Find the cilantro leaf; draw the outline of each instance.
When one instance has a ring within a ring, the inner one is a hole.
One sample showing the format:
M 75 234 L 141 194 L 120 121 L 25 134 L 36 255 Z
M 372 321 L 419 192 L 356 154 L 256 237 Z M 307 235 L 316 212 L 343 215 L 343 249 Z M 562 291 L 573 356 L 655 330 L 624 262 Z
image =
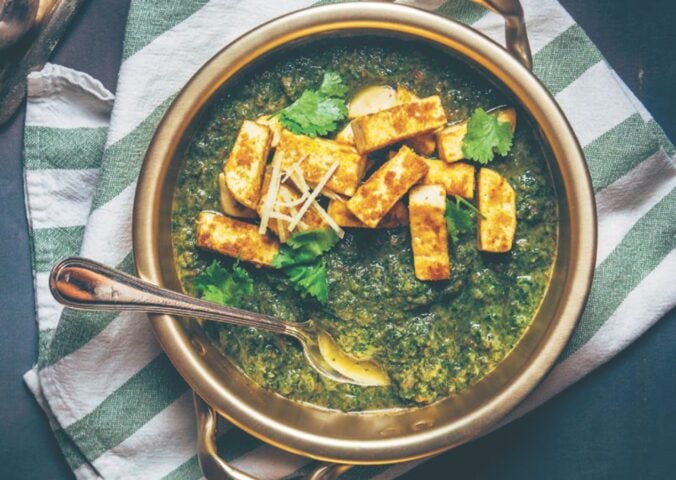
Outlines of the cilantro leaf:
M 297 100 L 279 112 L 280 123 L 289 130 L 295 133 L 314 137 L 318 135 L 326 135 L 335 130 L 347 114 L 347 108 L 344 97 L 348 89 L 338 74 L 334 72 L 326 72 L 319 90 L 305 90 Z
M 221 266 L 217 260 L 214 260 L 203 272 L 196 277 L 193 285 L 203 299 L 224 305 L 239 306 L 243 298 L 254 294 L 253 281 L 246 270 L 237 263 L 233 265 L 232 272 L 230 272 Z
M 467 132 L 463 139 L 462 150 L 465 157 L 469 159 L 474 160 L 482 164 L 486 164 L 493 160 L 495 153 L 505 156 L 512 147 L 513 134 L 510 122 L 502 122 L 498 120 L 496 115 L 489 114 L 481 108 L 477 108 L 469 119 L 467 127 Z
M 311 261 L 330 249 L 340 240 L 333 230 L 329 229 L 317 229 L 292 234 L 289 238 L 286 245 L 282 246 L 279 253 L 273 260 L 273 266 L 279 268 L 306 263 Z
M 335 72 L 329 71 L 324 74 L 323 80 L 318 93 L 331 97 L 335 97 L 344 98 L 347 93 L 348 88 L 342 81 L 342 79 L 339 74 Z
M 326 268 L 323 260 L 319 260 L 312 263 L 294 266 L 287 269 L 286 272 L 289 278 L 295 285 L 298 289 L 306 291 L 320 302 L 324 304 L 328 301 L 328 284 L 326 276 Z
M 331 249 L 339 240 L 339 238 L 333 230 L 327 228 L 325 229 L 318 229 L 295 233 L 290 236 L 287 243 L 295 250 L 304 249 L 313 252 L 317 256 Z
M 273 260 L 272 265 L 278 268 L 284 268 L 287 275 L 296 288 L 306 291 L 322 303 L 326 303 L 328 299 L 328 286 L 325 263 L 319 257 L 334 246 L 339 240 L 334 231 L 329 229 L 317 229 L 292 234 L 289 238 L 286 245 L 282 246 L 279 253 Z
M 459 234 L 471 230 L 474 224 L 474 211 L 462 208 L 462 202 L 470 204 L 456 195 L 454 203 L 449 199 L 446 200 L 446 209 L 445 216 L 448 232 L 452 239 L 453 243 L 457 243 Z

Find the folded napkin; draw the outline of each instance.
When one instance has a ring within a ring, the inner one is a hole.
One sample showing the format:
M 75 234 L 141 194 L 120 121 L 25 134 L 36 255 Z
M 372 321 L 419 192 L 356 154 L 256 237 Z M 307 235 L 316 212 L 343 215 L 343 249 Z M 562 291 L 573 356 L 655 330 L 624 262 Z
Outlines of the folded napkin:
M 206 60 L 245 31 L 280 14 L 311 5 L 315 0 L 272 2 L 265 0 L 191 0 L 154 2 L 132 0 L 116 97 L 90 76 L 53 64 L 29 76 L 24 155 L 27 211 L 31 227 L 39 341 L 38 363 L 24 378 L 50 418 L 57 440 L 77 478 L 151 478 L 192 479 L 202 477 L 195 455 L 195 425 L 190 391 L 158 347 L 144 314 L 85 314 L 61 308 L 51 298 L 47 284 L 48 271 L 58 258 L 76 253 L 128 271 L 133 271 L 130 224 L 135 186 L 143 156 L 157 123 L 180 88 Z M 676 260 L 676 169 L 674 147 L 645 109 L 618 78 L 577 24 L 555 0 L 527 0 L 523 1 L 534 55 L 534 72 L 554 94 L 574 127 L 587 157 L 598 204 L 599 238 L 597 266 L 589 302 L 572 340 L 549 376 L 508 421 L 539 405 L 614 356 L 676 305 L 676 291 L 673 287 Z M 309 470 L 315 463 L 264 444 L 233 427 L 221 436 L 222 456 L 262 479 L 297 476 Z M 405 1 L 469 23 L 500 43 L 504 36 L 502 19 L 464 0 L 438 1 Z M 393 478 L 415 465 L 411 463 L 390 467 L 352 468 L 346 478 Z

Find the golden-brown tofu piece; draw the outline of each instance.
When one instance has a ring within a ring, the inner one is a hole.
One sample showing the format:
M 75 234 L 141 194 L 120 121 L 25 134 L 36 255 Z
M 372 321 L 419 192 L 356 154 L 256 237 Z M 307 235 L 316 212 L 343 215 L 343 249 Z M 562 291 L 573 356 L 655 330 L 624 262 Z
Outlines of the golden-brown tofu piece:
M 414 184 L 418 182 L 427 172 L 428 167 L 424 159 L 419 156 L 407 146 L 402 146 L 397 154 L 378 168 L 357 190 L 354 196 L 346 202 L 347 208 L 362 222 L 371 228 L 375 228 L 383 218 Z
M 345 144 L 350 145 L 354 145 L 354 137 L 352 129 L 352 123 L 350 122 L 342 129 L 336 134 L 335 141 Z
M 448 250 L 448 236 L 445 218 L 446 194 L 444 187 L 440 185 L 420 185 L 412 188 L 409 195 L 409 215 L 415 275 L 418 280 L 445 280 L 450 278 L 451 273 L 450 260 Z
M 274 258 L 279 251 L 279 243 L 272 237 L 268 235 L 263 235 L 258 232 L 258 226 L 228 217 L 217 212 L 203 211 L 198 214 L 196 226 L 196 242 L 198 247 L 210 250 L 228 256 L 259 265 L 270 266 Z
M 467 132 L 467 121 L 464 121 L 448 126 L 436 133 L 438 150 L 440 158 L 446 162 L 454 162 L 464 158 L 464 154 L 462 150 L 462 145 L 464 137 Z
M 312 206 L 305 213 L 294 231 L 302 231 L 323 228 L 327 228 L 328 224 L 322 218 Z M 277 196 L 277 202 L 289 203 L 296 202 L 302 197 L 301 192 L 287 181 L 280 184 Z M 268 224 L 268 228 L 274 232 L 282 243 L 285 243 L 292 232 L 288 230 L 288 221 L 281 219 L 270 218 Z M 262 216 L 263 202 L 267 195 L 271 176 L 271 166 L 266 169 L 262 188 L 261 201 L 257 210 L 258 214 Z M 292 217 L 299 211 L 301 204 L 288 207 L 283 206 L 276 209 L 278 213 Z
M 427 133 L 409 139 L 405 142 L 408 145 L 420 154 L 429 156 L 434 154 L 436 147 L 436 136 L 432 133 Z M 416 101 L 418 101 L 420 98 L 410 90 L 403 86 L 398 85 L 396 89 L 396 93 L 395 95 L 398 103 L 406 103 Z
M 420 154 L 429 156 L 433 155 L 436 150 L 437 143 L 435 135 L 432 133 L 427 133 L 411 138 L 406 141 L 406 144 Z
M 241 127 L 231 152 L 224 166 L 224 171 L 227 187 L 237 201 L 248 208 L 255 209 L 259 201 L 263 172 L 269 152 L 272 135 L 270 128 L 252 121 L 245 120 Z
M 462 145 L 464 137 L 467 132 L 467 120 L 448 126 L 436 133 L 438 150 L 440 158 L 447 162 L 454 162 L 464 158 L 464 154 L 462 150 Z M 509 107 L 499 109 L 497 113 L 498 120 L 502 122 L 510 122 L 513 132 L 516 127 L 516 112 L 514 108 Z
M 319 182 L 334 162 L 339 161 L 338 168 L 326 184 L 326 188 L 336 193 L 350 196 L 354 194 L 364 172 L 365 162 L 365 156 L 358 153 L 354 147 L 331 140 L 303 136 L 284 130 L 282 133 L 280 142 L 275 152 L 275 158 L 280 155 L 282 169 L 288 169 L 303 158 L 300 166 L 306 181 L 311 184 L 315 184 Z
M 271 147 L 274 148 L 277 146 L 281 137 L 281 133 L 283 129 L 278 116 L 262 115 L 256 119 L 256 123 L 264 125 L 268 127 L 272 131 Z
M 447 195 L 458 195 L 470 199 L 474 197 L 475 182 L 474 167 L 468 163 L 462 162 L 449 163 L 442 161 L 425 159 L 429 169 L 426 175 L 422 179 L 421 184 L 426 185 L 440 185 L 444 187 Z
M 478 221 L 478 248 L 483 251 L 492 252 L 506 252 L 511 249 L 516 229 L 516 207 L 514 190 L 505 177 L 494 171 L 486 168 L 481 168 L 478 177 L 478 208 L 481 214 Z
M 228 188 L 225 179 L 225 174 L 221 171 L 218 176 L 219 193 L 221 208 L 226 215 L 237 218 L 257 218 L 257 213 L 253 210 L 248 208 L 237 202 Z
M 400 141 L 433 131 L 446 124 L 446 115 L 440 97 L 436 95 L 427 98 L 412 102 L 401 104 L 385 110 L 357 118 L 352 121 L 352 128 L 356 147 L 359 152 L 366 153 L 376 150 Z
M 327 212 L 336 222 L 340 227 L 365 228 L 370 228 L 352 214 L 343 201 L 337 200 L 331 200 L 328 206 Z M 403 203 L 399 200 L 378 224 L 376 228 L 393 228 L 409 224 L 408 215 L 408 211 Z

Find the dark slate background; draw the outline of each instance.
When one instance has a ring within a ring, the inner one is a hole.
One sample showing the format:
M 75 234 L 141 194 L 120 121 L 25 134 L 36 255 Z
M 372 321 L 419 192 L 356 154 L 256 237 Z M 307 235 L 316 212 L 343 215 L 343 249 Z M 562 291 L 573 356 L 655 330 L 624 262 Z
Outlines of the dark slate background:
M 512 479 L 673 479 L 676 466 L 676 311 L 671 312 L 634 344 L 610 362 L 534 412 L 491 435 L 440 456 L 411 471 L 405 478 Z M 69 479 L 73 477 L 60 454 L 46 420 L 21 378 L 36 358 L 36 334 L 27 225 L 25 216 L 21 163 L 23 110 L 7 125 L 0 128 L 0 374 L 0 479 Z M 674 142 L 676 131 L 676 103 L 673 92 L 676 82 L 676 0 L 560 0 L 608 59 L 611 65 L 647 107 Z M 80 11 L 51 61 L 90 73 L 114 92 L 129 0 L 90 0 Z

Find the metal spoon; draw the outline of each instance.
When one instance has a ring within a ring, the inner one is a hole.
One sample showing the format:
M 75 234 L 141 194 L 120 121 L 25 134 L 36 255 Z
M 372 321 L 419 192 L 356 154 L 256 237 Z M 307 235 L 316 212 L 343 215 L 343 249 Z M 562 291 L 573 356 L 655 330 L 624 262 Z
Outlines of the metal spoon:
M 293 336 L 300 342 L 309 364 L 319 373 L 337 382 L 368 386 L 385 385 L 389 383 L 387 376 L 374 361 L 353 359 L 339 349 L 332 337 L 312 319 L 301 323 L 283 321 L 270 316 L 212 303 L 159 287 L 122 272 L 85 258 L 71 257 L 62 260 L 53 267 L 50 276 L 50 289 L 55 299 L 64 305 L 76 309 L 106 311 L 136 311 L 182 315 L 229 324 L 258 328 L 269 332 Z M 351 359 L 346 365 L 345 358 Z

